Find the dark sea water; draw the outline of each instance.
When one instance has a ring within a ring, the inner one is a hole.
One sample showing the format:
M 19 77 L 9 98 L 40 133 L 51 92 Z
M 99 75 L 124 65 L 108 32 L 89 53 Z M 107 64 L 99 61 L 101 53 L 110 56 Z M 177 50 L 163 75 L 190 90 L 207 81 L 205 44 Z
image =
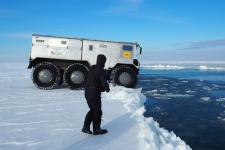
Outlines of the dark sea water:
M 141 69 L 138 86 L 143 88 L 142 92 L 146 95 L 147 99 L 145 106 L 146 108 L 145 117 L 152 117 L 159 123 L 161 127 L 173 132 L 188 144 L 193 150 L 225 150 L 225 70 L 218 68 L 213 68 L 207 69 L 203 67 L 202 68 L 186 67 L 182 68 L 177 67 L 156 69 L 158 68 L 151 67 L 145 67 Z

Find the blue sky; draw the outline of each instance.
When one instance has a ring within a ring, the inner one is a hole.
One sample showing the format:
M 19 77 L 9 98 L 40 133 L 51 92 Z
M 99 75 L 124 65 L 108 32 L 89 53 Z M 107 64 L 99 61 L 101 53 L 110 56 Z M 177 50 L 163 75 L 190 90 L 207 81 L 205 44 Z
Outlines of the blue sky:
M 63 0 L 9 0 L 0 2 L 0 49 L 1 55 L 0 59 L 5 60 L 13 58 L 14 59 L 23 60 L 28 58 L 31 45 L 31 33 L 59 35 L 81 37 L 98 39 L 128 41 L 138 41 L 143 47 L 143 51 L 142 61 L 149 61 L 225 61 L 225 0 L 132 0 Z

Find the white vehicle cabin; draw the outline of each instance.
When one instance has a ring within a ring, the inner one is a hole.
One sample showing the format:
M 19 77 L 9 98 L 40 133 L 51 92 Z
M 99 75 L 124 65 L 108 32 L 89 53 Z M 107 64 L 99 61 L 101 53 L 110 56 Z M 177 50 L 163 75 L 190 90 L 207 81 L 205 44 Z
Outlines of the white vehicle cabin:
M 90 66 L 96 64 L 97 54 L 104 54 L 107 59 L 105 67 L 106 73 L 109 80 L 115 84 L 120 85 L 131 88 L 136 86 L 137 80 L 137 76 L 139 72 L 140 63 L 136 57 L 141 54 L 142 48 L 138 43 L 126 42 L 121 42 L 100 40 L 96 40 L 80 38 L 61 37 L 57 36 L 41 35 L 34 34 L 32 37 L 32 46 L 30 55 L 30 59 L 28 69 L 33 68 L 32 77 L 33 82 L 38 88 L 43 89 L 51 89 L 56 87 L 64 82 L 72 89 L 83 88 L 85 84 L 88 71 Z

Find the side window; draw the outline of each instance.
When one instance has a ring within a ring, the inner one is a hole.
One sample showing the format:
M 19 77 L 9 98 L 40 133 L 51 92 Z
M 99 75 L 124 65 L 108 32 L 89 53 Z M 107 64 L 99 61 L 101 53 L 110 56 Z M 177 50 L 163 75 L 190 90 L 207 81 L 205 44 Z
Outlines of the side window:
M 133 51 L 133 46 L 127 45 L 123 45 L 122 49 L 125 51 Z
M 89 51 L 93 51 L 93 45 L 89 45 Z
M 68 42 L 63 40 L 62 39 L 61 44 L 66 45 L 67 43 Z
M 102 48 L 107 48 L 107 45 L 103 44 L 100 44 L 99 47 Z
M 36 42 L 39 43 L 44 43 L 46 41 L 37 39 Z

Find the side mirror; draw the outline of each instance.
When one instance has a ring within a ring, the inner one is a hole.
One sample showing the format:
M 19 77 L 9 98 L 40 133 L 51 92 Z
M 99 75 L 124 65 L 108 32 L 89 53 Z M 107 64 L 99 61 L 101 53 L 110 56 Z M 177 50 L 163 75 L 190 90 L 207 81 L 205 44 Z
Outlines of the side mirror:
M 139 54 L 142 54 L 142 48 L 136 41 L 136 47 L 139 48 L 140 52 L 139 50 Z

